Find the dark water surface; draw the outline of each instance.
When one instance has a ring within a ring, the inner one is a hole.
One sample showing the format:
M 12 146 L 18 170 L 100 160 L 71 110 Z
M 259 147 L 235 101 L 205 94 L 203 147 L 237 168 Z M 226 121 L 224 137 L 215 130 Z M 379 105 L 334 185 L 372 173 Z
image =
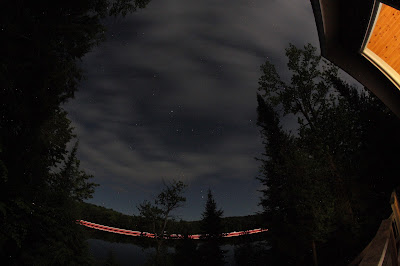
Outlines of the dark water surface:
M 114 243 L 96 239 L 88 239 L 89 247 L 90 252 L 97 261 L 105 261 L 111 249 L 116 259 L 120 265 L 144 265 L 146 261 L 147 256 L 155 251 L 155 249 L 151 248 L 144 250 L 140 247 L 133 244 L 121 243 Z
M 144 265 L 146 262 L 149 256 L 155 252 L 155 248 L 142 249 L 141 247 L 133 244 L 123 243 L 114 243 L 96 239 L 88 239 L 89 247 L 90 252 L 97 261 L 105 261 L 109 255 L 110 251 L 112 251 L 117 261 L 121 266 L 128 265 Z M 236 265 L 234 258 L 234 245 L 222 245 L 220 249 L 226 250 L 225 257 L 226 265 Z M 168 248 L 168 253 L 172 253 L 176 250 L 173 248 Z

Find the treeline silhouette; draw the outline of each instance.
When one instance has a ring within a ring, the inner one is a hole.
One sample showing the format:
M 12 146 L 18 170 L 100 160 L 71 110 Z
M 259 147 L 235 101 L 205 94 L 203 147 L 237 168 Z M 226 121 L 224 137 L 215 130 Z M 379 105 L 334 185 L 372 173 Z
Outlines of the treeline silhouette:
M 89 221 L 91 222 L 118 228 L 139 231 L 150 232 L 151 228 L 148 225 L 141 223 L 141 217 L 132 215 L 127 215 L 114 210 L 93 204 L 84 202 L 79 203 L 80 212 L 79 219 Z M 263 218 L 261 213 L 252 215 L 232 217 L 221 217 L 222 232 L 241 231 L 258 228 L 263 228 L 267 227 L 263 223 Z M 176 233 L 185 234 L 198 234 L 202 232 L 201 227 L 201 220 L 195 221 L 187 221 L 179 219 L 181 220 L 169 220 L 168 233 L 172 234 Z M 114 234 L 104 232 L 102 235 L 116 235 Z M 87 229 L 89 231 L 93 231 L 95 230 Z M 134 238 L 129 236 L 126 238 Z
M 61 106 L 73 98 L 84 75 L 80 65 L 81 58 L 97 45 L 105 39 L 105 28 L 103 24 L 106 17 L 124 15 L 146 6 L 149 0 L 105 0 L 93 1 L 89 0 L 69 1 L 22 1 L 6 0 L 1 2 L 0 15 L 0 126 L 0 259 L 4 265 L 87 265 L 91 263 L 83 236 L 82 229 L 73 222 L 79 215 L 79 209 L 76 204 L 92 196 L 96 184 L 89 181 L 91 177 L 80 169 L 80 163 L 76 156 L 78 145 L 66 112 Z M 75 142 L 72 151 L 67 149 L 67 144 Z
M 186 236 L 189 234 L 204 234 L 200 240 L 195 240 L 187 238 L 181 239 L 163 239 L 162 241 L 145 237 L 135 237 L 111 233 L 89 228 L 85 228 L 86 236 L 89 239 L 98 239 L 110 242 L 127 243 L 135 245 L 145 249 L 154 248 L 155 252 L 147 256 L 147 265 L 223 265 L 227 262 L 226 257 L 227 250 L 222 249 L 224 245 L 229 245 L 234 246 L 234 258 L 239 265 L 248 265 L 249 262 L 253 265 L 265 265 L 263 253 L 268 249 L 267 234 L 245 235 L 233 238 L 223 238 L 221 233 L 226 232 L 253 229 L 262 227 L 262 215 L 251 215 L 240 217 L 228 217 L 222 218 L 222 210 L 218 210 L 216 203 L 213 198 L 211 191 L 209 191 L 205 209 L 202 215 L 202 219 L 198 221 L 168 220 L 167 234 L 172 234 L 177 233 Z M 129 230 L 152 232 L 154 229 L 152 225 L 148 223 L 146 217 L 126 215 L 113 210 L 92 204 L 80 202 L 81 214 L 81 219 L 96 223 Z M 174 248 L 173 252 L 167 248 Z M 109 261 L 113 258 L 109 256 Z

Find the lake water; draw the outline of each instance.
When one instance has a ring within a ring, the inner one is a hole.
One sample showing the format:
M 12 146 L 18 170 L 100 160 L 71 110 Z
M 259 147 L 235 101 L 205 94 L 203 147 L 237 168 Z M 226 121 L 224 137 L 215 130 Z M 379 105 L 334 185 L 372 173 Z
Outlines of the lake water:
M 94 239 L 89 239 L 88 242 L 90 251 L 96 260 L 105 260 L 109 254 L 110 251 L 112 251 L 116 259 L 121 266 L 130 265 L 144 265 L 149 255 L 155 252 L 155 248 L 149 248 L 144 250 L 140 247 L 133 244 L 121 243 L 113 243 L 102 240 Z M 227 251 L 225 259 L 227 265 L 236 265 L 234 258 L 234 245 L 222 245 L 221 248 Z M 174 248 L 167 248 L 170 253 L 174 252 Z

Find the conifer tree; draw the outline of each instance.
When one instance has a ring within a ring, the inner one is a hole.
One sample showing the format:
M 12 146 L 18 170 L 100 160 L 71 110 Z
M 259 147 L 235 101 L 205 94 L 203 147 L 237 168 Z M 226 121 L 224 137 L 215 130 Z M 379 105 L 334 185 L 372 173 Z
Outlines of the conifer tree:
M 202 219 L 200 225 L 203 236 L 201 237 L 206 241 L 200 245 L 199 248 L 200 261 L 201 265 L 225 265 L 224 256 L 227 250 L 222 250 L 220 244 L 220 240 L 222 236 L 223 230 L 222 219 L 223 212 L 221 209 L 217 209 L 217 205 L 214 199 L 210 188 L 208 191 L 206 204 L 205 209 L 202 215 Z
M 217 210 L 217 206 L 212 194 L 211 190 L 209 188 L 208 192 L 207 199 L 205 210 L 202 215 L 201 225 L 201 229 L 205 239 L 215 239 L 221 237 L 223 227 L 222 226 L 222 222 L 221 217 L 222 219 L 223 212 L 221 209 Z

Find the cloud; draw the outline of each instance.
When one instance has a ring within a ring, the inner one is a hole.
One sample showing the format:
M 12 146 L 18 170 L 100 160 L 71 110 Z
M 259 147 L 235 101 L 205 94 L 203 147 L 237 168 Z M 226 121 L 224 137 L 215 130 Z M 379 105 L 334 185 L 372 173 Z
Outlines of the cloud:
M 108 40 L 85 57 L 81 66 L 86 70 L 88 79 L 82 83 L 75 99 L 65 106 L 80 138 L 79 157 L 84 168 L 95 175 L 96 182 L 109 187 L 113 192 L 133 189 L 138 190 L 150 189 L 163 178 L 179 178 L 193 184 L 215 184 L 227 182 L 229 187 L 253 180 L 258 170 L 258 163 L 253 159 L 263 151 L 256 125 L 256 95 L 260 73 L 259 67 L 267 59 L 274 63 L 284 78 L 288 76 L 284 51 L 290 41 L 299 46 L 309 42 L 317 46 L 318 42 L 310 2 L 289 0 L 279 1 L 221 1 L 210 0 L 198 1 L 166 1 L 152 0 L 147 8 L 122 19 L 107 20 Z
M 154 182 L 159 182 L 162 177 L 169 179 L 174 178 L 181 178 L 189 181 L 206 176 L 220 176 L 221 172 L 233 179 L 249 178 L 248 173 L 257 166 L 253 158 L 257 155 L 258 147 L 244 136 L 240 138 L 234 135 L 217 137 L 221 140 L 211 146 L 207 145 L 192 149 L 185 146 L 170 147 L 146 128 L 142 127 L 135 131 L 135 142 L 131 143 L 122 136 L 118 136 L 118 132 L 123 126 L 103 124 L 103 127 L 97 127 L 95 131 L 78 124 L 74 118 L 77 132 L 81 139 L 86 140 L 80 143 L 79 154 L 82 161 L 82 166 L 92 171 L 97 178 L 106 180 L 111 179 L 115 182 L 125 184 L 142 184 Z

